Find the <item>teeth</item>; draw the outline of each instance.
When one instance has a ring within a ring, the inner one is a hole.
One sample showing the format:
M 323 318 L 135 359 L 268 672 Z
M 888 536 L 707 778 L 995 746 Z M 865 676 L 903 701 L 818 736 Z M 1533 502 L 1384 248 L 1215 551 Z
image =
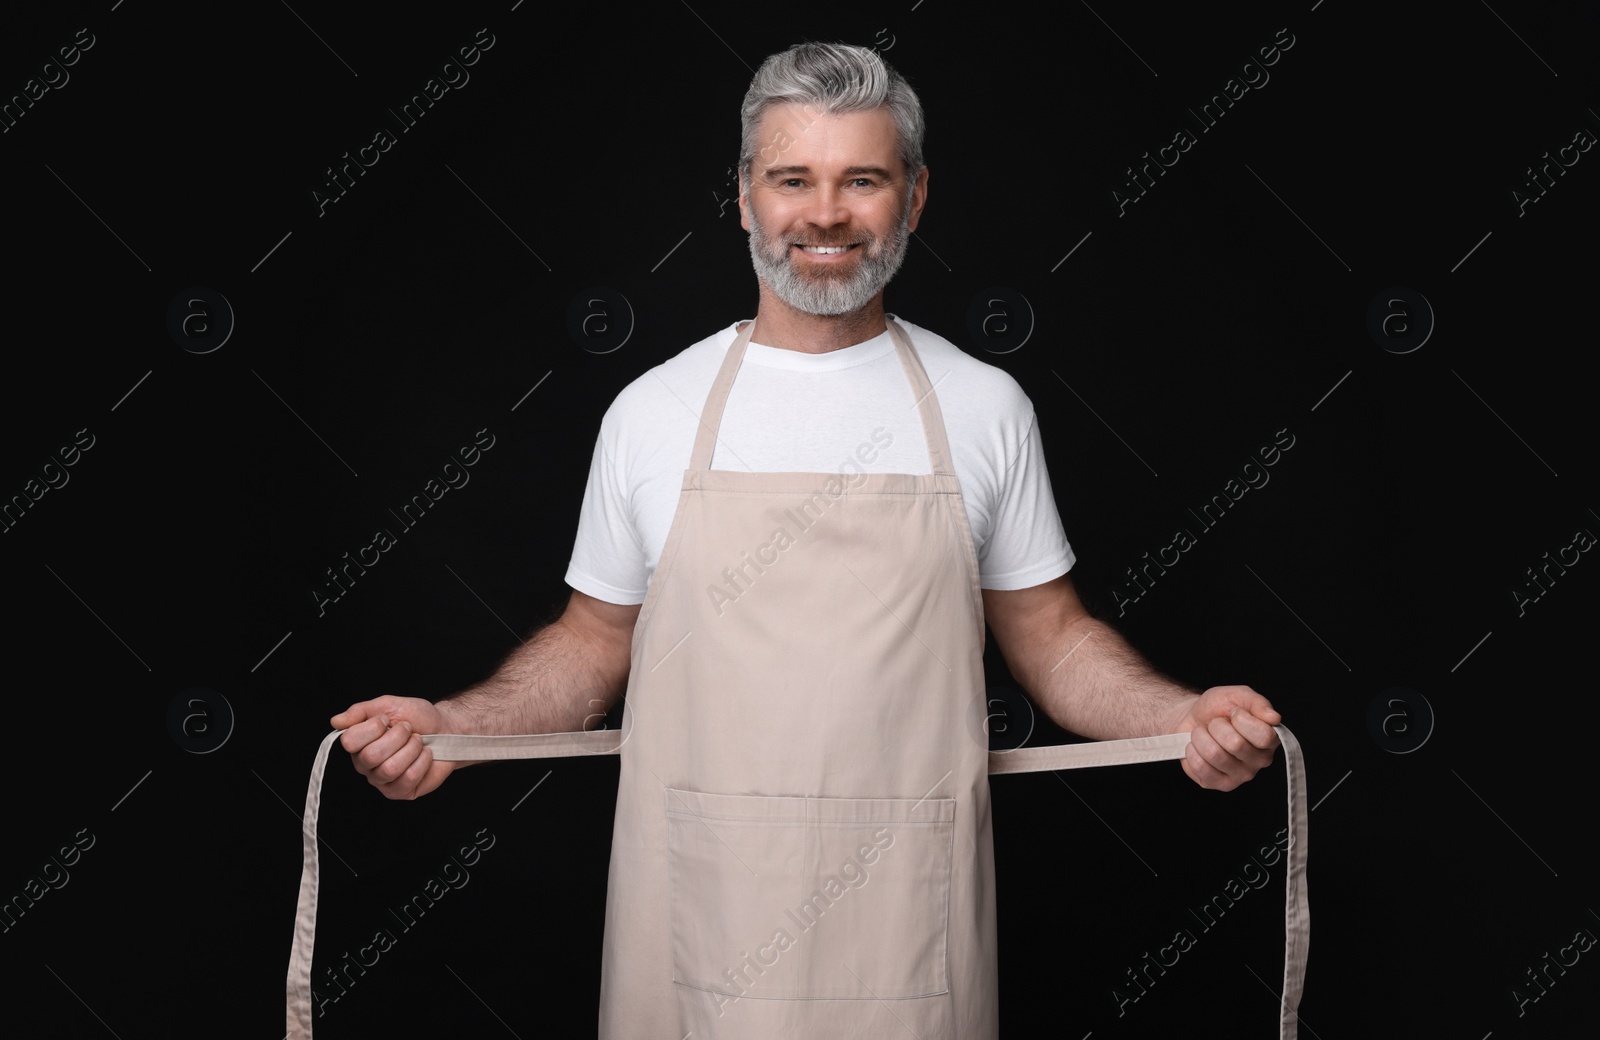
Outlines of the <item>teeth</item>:
M 827 255 L 846 252 L 849 246 L 820 246 L 802 245 L 801 248 L 808 253 Z

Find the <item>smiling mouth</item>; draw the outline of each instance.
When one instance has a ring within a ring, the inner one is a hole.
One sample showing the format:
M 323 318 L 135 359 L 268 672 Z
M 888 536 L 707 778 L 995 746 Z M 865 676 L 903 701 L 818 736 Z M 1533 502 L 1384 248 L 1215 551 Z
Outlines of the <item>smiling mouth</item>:
M 798 248 L 811 255 L 832 255 L 844 253 L 857 247 L 857 244 L 830 246 L 823 246 L 803 244 L 798 244 Z

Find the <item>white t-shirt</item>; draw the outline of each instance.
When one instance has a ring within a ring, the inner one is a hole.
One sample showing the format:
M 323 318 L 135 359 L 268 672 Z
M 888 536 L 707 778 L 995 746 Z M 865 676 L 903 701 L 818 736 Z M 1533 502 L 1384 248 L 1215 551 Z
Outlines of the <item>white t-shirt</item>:
M 888 331 L 868 341 L 819 355 L 750 343 L 730 393 L 712 462 L 713 469 L 754 472 L 931 473 L 919 409 Z M 737 323 L 701 341 L 638 378 L 619 394 L 602 419 L 566 580 L 571 587 L 609 603 L 642 604 L 673 520 L 704 401 L 739 328 Z M 1056 510 L 1030 401 L 1010 374 L 971 357 L 944 339 L 901 319 L 939 399 L 979 563 L 981 588 L 1000 590 L 1028 588 L 1067 573 L 1075 561 Z

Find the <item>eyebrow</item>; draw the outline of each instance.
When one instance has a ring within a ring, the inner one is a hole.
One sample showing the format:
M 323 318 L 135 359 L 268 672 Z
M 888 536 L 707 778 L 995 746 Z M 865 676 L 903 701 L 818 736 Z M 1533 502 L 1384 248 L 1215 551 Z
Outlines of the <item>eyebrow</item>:
M 801 165 L 769 167 L 762 171 L 762 177 L 770 179 L 782 179 L 797 175 L 808 175 L 813 172 L 810 167 Z M 885 168 L 874 166 L 851 166 L 842 170 L 844 177 L 853 177 L 871 175 L 889 181 L 895 180 L 894 174 Z

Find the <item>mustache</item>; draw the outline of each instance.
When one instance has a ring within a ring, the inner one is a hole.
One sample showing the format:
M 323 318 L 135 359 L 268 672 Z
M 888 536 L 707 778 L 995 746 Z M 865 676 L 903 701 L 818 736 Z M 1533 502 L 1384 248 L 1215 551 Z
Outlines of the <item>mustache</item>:
M 808 245 L 829 247 L 845 246 L 874 241 L 873 236 L 853 231 L 825 231 L 820 228 L 812 231 L 782 235 L 779 239 L 786 245 Z

